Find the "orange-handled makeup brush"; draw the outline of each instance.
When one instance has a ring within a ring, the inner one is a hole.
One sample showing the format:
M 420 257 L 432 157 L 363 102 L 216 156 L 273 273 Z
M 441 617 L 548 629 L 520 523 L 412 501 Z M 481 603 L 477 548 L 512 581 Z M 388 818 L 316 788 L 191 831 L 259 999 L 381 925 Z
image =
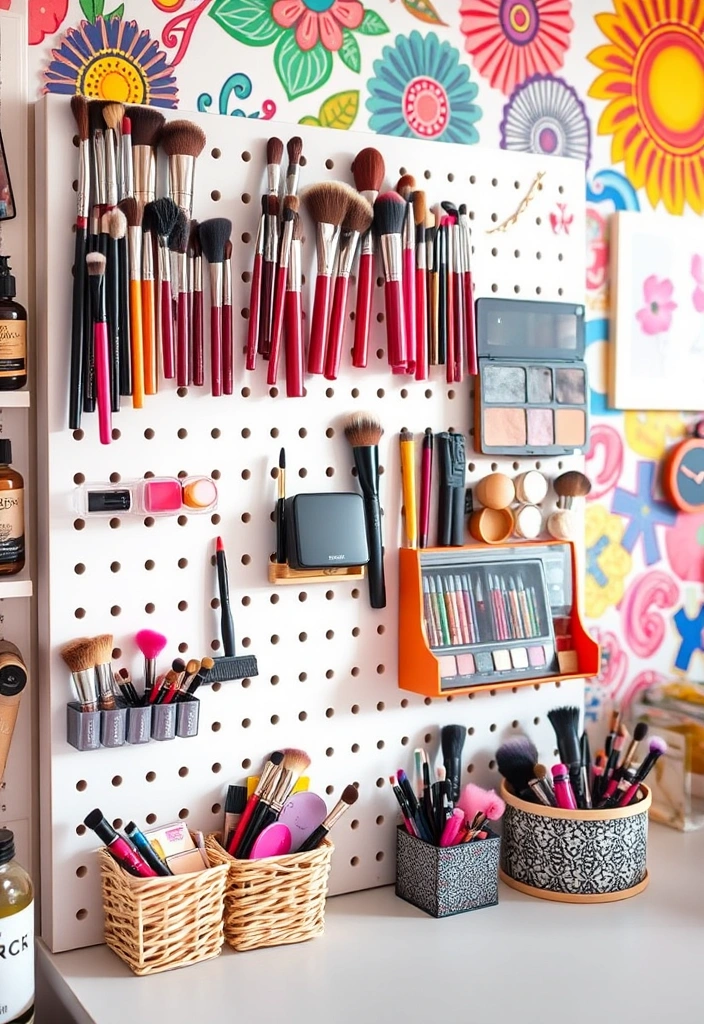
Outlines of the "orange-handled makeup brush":
M 144 403 L 144 363 L 142 321 L 142 299 L 140 278 L 142 258 L 142 247 L 141 210 L 138 202 L 133 198 L 127 198 L 119 205 L 127 219 L 128 237 L 129 269 L 129 311 L 130 327 L 132 403 L 134 408 L 142 408 Z
M 153 236 L 153 219 L 150 212 L 150 206 L 148 205 L 143 209 L 142 222 L 142 257 L 141 292 L 144 372 L 144 388 L 146 396 L 157 394 L 158 384 L 155 315 L 155 288 Z

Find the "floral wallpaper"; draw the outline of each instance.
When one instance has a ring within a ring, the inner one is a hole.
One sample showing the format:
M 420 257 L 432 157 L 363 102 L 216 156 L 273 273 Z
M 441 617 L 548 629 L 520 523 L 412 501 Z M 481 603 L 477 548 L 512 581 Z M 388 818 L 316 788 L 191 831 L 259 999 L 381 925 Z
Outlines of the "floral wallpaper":
M 588 712 L 594 718 L 608 699 L 624 700 L 654 681 L 680 672 L 704 680 L 704 516 L 679 514 L 662 500 L 657 479 L 663 453 L 685 433 L 691 418 L 682 413 L 614 412 L 606 403 L 605 368 L 608 339 L 608 216 L 615 210 L 657 210 L 690 217 L 704 212 L 704 3 L 692 0 L 379 0 L 38 0 L 0 0 L 0 8 L 28 10 L 31 92 L 82 93 L 94 97 L 396 135 L 574 157 L 587 166 L 587 360 L 590 365 L 592 428 L 587 467 L 594 486 L 586 510 L 586 614 L 603 650 L 601 676 L 589 687 Z M 671 283 L 653 276 L 644 283 L 643 308 L 637 312 L 644 330 L 660 330 L 674 309 Z M 692 268 L 696 301 L 704 308 L 704 273 L 700 258 Z M 554 213 L 553 231 L 568 231 L 572 213 L 566 207 Z

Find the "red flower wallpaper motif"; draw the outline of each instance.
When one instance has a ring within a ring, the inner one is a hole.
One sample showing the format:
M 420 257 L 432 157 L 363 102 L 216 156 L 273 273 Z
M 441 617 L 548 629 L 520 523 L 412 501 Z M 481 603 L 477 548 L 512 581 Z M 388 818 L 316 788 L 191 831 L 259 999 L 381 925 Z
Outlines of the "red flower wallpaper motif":
M 29 0 L 28 19 L 28 40 L 30 45 L 39 45 L 46 36 L 50 36 L 58 30 L 67 15 L 69 0 Z M 8 9 L 10 4 L 9 0 L 6 5 L 0 4 Z

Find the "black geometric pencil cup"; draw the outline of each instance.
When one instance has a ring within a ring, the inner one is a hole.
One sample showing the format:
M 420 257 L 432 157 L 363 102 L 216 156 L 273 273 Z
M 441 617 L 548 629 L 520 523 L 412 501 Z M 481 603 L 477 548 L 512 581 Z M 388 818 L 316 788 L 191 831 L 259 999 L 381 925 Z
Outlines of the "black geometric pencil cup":
M 402 826 L 397 828 L 397 858 L 396 895 L 433 917 L 440 918 L 498 904 L 498 881 L 500 838 L 489 830 L 487 838 L 444 848 L 431 845 L 407 832 Z
M 647 787 L 641 786 L 642 799 L 636 804 L 621 808 L 598 810 L 565 810 L 526 802 L 516 797 L 502 782 L 501 795 L 506 803 L 502 837 L 500 878 L 508 885 L 527 895 L 561 902 L 598 903 L 627 899 L 639 893 L 648 885 L 647 856 L 648 811 L 652 798 Z

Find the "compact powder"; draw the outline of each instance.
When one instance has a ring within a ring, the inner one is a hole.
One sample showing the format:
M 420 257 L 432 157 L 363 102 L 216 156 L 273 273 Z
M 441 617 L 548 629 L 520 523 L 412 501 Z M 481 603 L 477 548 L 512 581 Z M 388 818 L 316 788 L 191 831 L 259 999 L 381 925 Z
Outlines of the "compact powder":
M 511 668 L 511 658 L 508 650 L 495 650 L 493 653 L 493 657 L 494 665 L 497 671 L 504 671 Z
M 555 418 L 555 428 L 557 444 L 577 447 L 585 445 L 586 440 L 586 427 L 585 414 L 582 409 L 556 409 Z
M 523 403 L 526 399 L 526 372 L 524 368 L 519 366 L 499 366 L 489 365 L 484 368 L 483 377 L 484 401 L 496 403 L 502 402 L 511 403 Z
M 535 366 L 528 366 L 528 401 L 532 403 L 538 403 L 551 402 L 553 397 L 552 376 L 552 372 L 549 367 Z M 562 371 L 558 370 L 558 374 Z
M 489 446 L 518 447 L 526 445 L 526 421 L 525 410 L 521 408 L 485 408 L 482 437 L 483 444 Z
M 580 405 L 585 403 L 585 380 L 584 371 L 580 368 L 557 368 L 556 373 L 556 398 L 559 403 L 563 404 Z
M 544 447 L 551 446 L 555 443 L 553 427 L 553 411 L 550 409 L 529 409 L 527 414 L 528 416 L 528 429 L 527 433 L 529 445 L 537 447 Z M 571 412 L 574 410 L 559 410 L 558 415 L 562 412 Z

